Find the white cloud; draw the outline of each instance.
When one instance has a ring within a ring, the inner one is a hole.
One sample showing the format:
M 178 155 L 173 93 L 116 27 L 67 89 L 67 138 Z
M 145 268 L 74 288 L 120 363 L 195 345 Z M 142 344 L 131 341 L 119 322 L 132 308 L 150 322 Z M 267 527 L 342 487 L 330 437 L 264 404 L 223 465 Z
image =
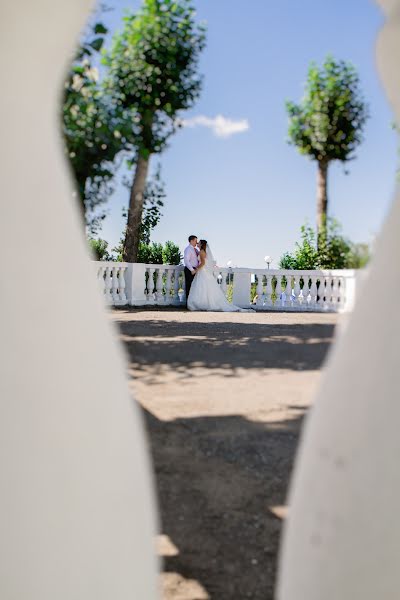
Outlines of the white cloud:
M 185 127 L 195 127 L 200 126 L 207 127 L 212 130 L 217 137 L 226 138 L 238 133 L 246 132 L 249 128 L 249 123 L 247 119 L 233 120 L 220 115 L 213 118 L 208 117 L 203 115 L 199 115 L 189 119 L 182 119 L 181 124 Z

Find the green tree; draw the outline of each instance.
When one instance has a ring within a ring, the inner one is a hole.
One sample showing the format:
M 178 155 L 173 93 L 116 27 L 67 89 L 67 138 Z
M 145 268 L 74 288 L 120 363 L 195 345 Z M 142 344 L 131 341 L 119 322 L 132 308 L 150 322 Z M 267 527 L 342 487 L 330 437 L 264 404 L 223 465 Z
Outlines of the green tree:
M 191 0 L 143 0 L 143 6 L 136 14 L 125 17 L 123 31 L 114 36 L 111 48 L 104 56 L 104 62 L 108 67 L 106 86 L 113 98 L 114 105 L 135 112 L 134 125 L 136 150 L 135 159 L 135 171 L 130 196 L 127 225 L 124 247 L 124 259 L 129 262 L 137 262 L 145 188 L 151 155 L 162 151 L 179 124 L 178 116 L 180 111 L 190 108 L 198 97 L 201 87 L 201 79 L 197 73 L 199 56 L 205 44 L 205 33 L 204 26 L 196 24 Z
M 93 254 L 94 254 L 95 259 L 99 261 L 102 260 L 106 261 L 113 260 L 113 258 L 108 252 L 108 242 L 105 240 L 100 238 L 94 239 L 96 238 L 89 238 L 88 242 Z
M 182 257 L 179 247 L 174 243 L 168 240 L 164 245 L 156 242 L 145 243 L 142 240 L 139 245 L 138 256 L 137 263 L 155 264 L 159 265 L 161 264 L 180 265 Z M 123 261 L 123 240 L 122 238 L 117 247 L 113 248 L 113 252 L 116 252 L 115 257 L 108 258 L 104 258 L 104 260 L 110 260 Z
M 279 264 L 279 268 L 282 269 L 297 269 L 297 261 L 295 256 L 289 252 L 288 251 L 284 253 L 280 259 Z
M 181 263 L 182 257 L 179 246 L 171 241 L 167 241 L 163 248 L 162 254 L 163 264 L 178 265 Z
M 358 74 L 352 65 L 344 61 L 337 61 L 328 56 L 321 68 L 313 62 L 309 69 L 304 98 L 299 105 L 288 101 L 286 106 L 289 117 L 289 142 L 297 147 L 300 153 L 308 156 L 317 162 L 317 230 L 321 230 L 325 224 L 328 211 L 327 177 L 329 164 L 336 159 L 344 163 L 354 158 L 355 149 L 362 142 L 364 126 L 368 117 L 368 109 L 361 94 Z
M 140 242 L 139 246 L 138 257 L 137 262 L 141 263 L 152 264 L 156 264 L 158 265 L 163 264 L 163 244 L 154 242 L 148 243 Z
M 294 269 L 299 270 L 361 268 L 367 264 L 369 257 L 369 248 L 367 244 L 354 244 L 343 236 L 339 223 L 335 219 L 329 218 L 317 235 L 313 228 L 308 225 L 301 226 L 301 242 L 297 242 L 295 250 L 292 254 L 287 252 L 281 257 L 279 265 L 281 269 Z
M 279 267 L 283 269 L 306 269 L 304 270 L 313 269 L 317 269 L 319 266 L 318 253 L 316 239 L 316 235 L 313 229 L 307 225 L 303 225 L 301 228 L 301 242 L 296 242 L 296 248 L 293 254 L 287 252 L 280 258 Z
M 111 183 L 115 170 L 114 160 L 121 148 L 120 120 L 116 111 L 112 110 L 104 95 L 100 85 L 98 69 L 93 65 L 103 45 L 107 29 L 102 23 L 98 22 L 91 27 L 75 56 L 65 85 L 62 109 L 62 121 L 66 150 L 76 181 L 79 204 L 84 219 L 91 233 L 95 233 L 105 213 L 95 216 L 94 212 L 96 207 L 105 203 L 112 191 Z
M 339 223 L 333 219 L 328 219 L 327 226 L 322 227 L 319 232 L 317 237 L 318 241 L 318 262 L 319 268 L 340 269 L 349 268 L 350 258 L 352 250 L 352 243 L 342 235 Z

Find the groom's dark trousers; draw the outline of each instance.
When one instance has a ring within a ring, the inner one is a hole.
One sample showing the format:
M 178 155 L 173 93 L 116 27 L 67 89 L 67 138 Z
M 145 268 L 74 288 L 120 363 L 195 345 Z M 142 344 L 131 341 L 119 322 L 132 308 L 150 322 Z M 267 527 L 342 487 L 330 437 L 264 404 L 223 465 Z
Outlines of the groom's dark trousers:
M 189 295 L 191 286 L 194 278 L 194 276 L 191 272 L 187 267 L 185 267 L 184 272 L 185 278 L 186 298 L 186 304 Z

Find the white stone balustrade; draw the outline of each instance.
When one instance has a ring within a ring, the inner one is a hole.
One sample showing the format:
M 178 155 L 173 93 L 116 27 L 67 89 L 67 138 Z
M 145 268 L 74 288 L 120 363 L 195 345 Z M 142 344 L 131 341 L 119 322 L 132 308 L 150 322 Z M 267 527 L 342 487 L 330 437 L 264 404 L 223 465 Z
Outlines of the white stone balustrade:
M 285 270 L 215 267 L 214 274 L 224 293 L 233 303 L 242 308 L 252 307 L 256 310 L 287 311 L 316 311 L 345 312 L 350 311 L 354 303 L 358 270 Z M 129 305 L 136 306 L 177 306 L 184 305 L 186 300 L 183 266 L 146 264 L 136 263 L 135 264 L 97 261 L 96 265 L 98 282 L 107 304 L 117 306 Z
M 126 293 L 126 272 L 129 266 L 128 263 L 116 262 L 110 262 L 98 261 L 94 264 L 96 265 L 97 277 L 101 291 L 104 295 L 106 303 L 115 306 L 128 304 L 128 301 Z

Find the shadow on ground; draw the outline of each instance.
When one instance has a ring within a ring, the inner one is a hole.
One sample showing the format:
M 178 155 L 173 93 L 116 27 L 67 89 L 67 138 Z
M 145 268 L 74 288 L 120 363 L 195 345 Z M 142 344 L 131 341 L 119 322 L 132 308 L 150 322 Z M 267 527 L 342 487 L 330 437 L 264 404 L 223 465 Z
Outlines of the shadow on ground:
M 206 397 L 215 382 L 219 382 L 222 395 L 217 394 L 219 416 L 199 416 L 199 411 L 188 417 L 163 420 L 163 398 L 151 400 L 146 395 L 146 407 L 157 406 L 157 417 L 145 410 L 156 480 L 163 532 L 177 548 L 177 555 L 165 557 L 164 574 L 177 573 L 185 579 L 197 581 L 212 600 L 273 600 L 279 542 L 282 524 L 280 507 L 285 505 L 288 485 L 307 402 L 295 403 L 289 396 L 283 399 L 279 381 L 275 380 L 275 389 L 264 395 L 262 386 L 270 384 L 253 375 L 277 369 L 283 380 L 292 379 L 292 389 L 303 380 L 295 371 L 318 370 L 322 365 L 334 334 L 334 325 L 330 322 L 296 321 L 296 315 L 289 324 L 275 316 L 275 322 L 244 317 L 242 321 L 208 315 L 213 321 L 185 320 L 180 317 L 155 318 L 132 315 L 132 319 L 124 319 L 115 314 L 130 360 L 131 371 L 138 379 L 145 373 L 156 373 L 161 397 L 164 383 L 170 381 L 169 399 L 182 390 L 179 380 L 169 375 L 179 371 L 185 379 L 201 373 L 201 383 L 196 379 L 196 393 Z M 197 600 L 204 597 L 182 591 L 178 584 L 168 589 L 164 598 L 168 600 Z M 239 394 L 242 415 L 229 416 L 224 411 L 229 398 Z M 184 415 L 193 380 L 187 380 L 183 395 L 178 397 Z M 259 387 L 255 402 L 246 404 L 250 394 L 255 395 L 255 378 Z M 218 378 L 235 376 L 241 373 L 241 388 L 237 378 L 221 383 Z M 260 414 L 271 414 L 271 420 L 260 421 Z M 142 389 L 148 382 L 142 377 Z M 189 406 L 205 406 L 193 403 Z
M 165 559 L 163 572 L 174 572 L 199 582 L 212 600 L 239 600 L 247 598 L 273 600 L 279 541 L 282 522 L 273 509 L 284 505 L 298 439 L 302 414 L 292 420 L 261 424 L 236 416 L 188 418 L 163 423 L 147 412 L 146 418 L 150 439 L 155 470 L 163 534 L 168 535 L 180 554 Z
M 132 363 L 136 369 L 156 368 L 161 365 L 169 367 L 189 376 L 191 367 L 216 368 L 226 370 L 228 375 L 233 375 L 236 369 L 266 368 L 271 369 L 314 370 L 321 367 L 334 334 L 334 325 L 322 323 L 278 325 L 258 323 L 214 322 L 201 323 L 197 322 L 184 323 L 164 320 L 117 321 Z

